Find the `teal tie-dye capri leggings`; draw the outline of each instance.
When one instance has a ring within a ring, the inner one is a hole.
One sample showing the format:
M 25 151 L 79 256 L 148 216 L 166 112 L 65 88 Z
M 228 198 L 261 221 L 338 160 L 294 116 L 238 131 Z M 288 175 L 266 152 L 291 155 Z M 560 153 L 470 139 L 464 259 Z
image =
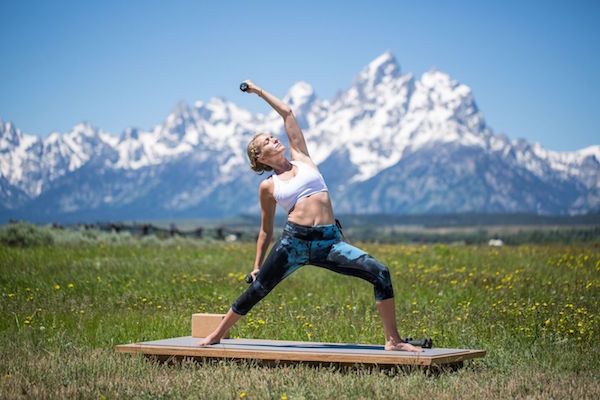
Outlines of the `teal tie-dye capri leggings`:
M 272 248 L 254 281 L 249 287 L 232 305 L 232 311 L 239 315 L 244 315 L 263 298 L 281 281 L 301 266 L 309 264 L 325 268 L 346 275 L 356 276 L 373 284 L 374 288 L 375 300 L 380 301 L 393 297 L 393 290 L 389 270 L 380 262 L 363 251 L 341 240 L 339 230 L 336 225 L 306 226 L 287 221 L 282 237 Z

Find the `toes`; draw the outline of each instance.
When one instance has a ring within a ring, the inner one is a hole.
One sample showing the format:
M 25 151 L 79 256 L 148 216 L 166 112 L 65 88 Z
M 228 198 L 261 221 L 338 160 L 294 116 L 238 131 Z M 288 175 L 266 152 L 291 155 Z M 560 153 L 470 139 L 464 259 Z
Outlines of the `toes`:
M 399 350 L 407 351 L 412 352 L 422 352 L 423 350 L 421 348 L 410 345 L 402 344 L 397 346 Z

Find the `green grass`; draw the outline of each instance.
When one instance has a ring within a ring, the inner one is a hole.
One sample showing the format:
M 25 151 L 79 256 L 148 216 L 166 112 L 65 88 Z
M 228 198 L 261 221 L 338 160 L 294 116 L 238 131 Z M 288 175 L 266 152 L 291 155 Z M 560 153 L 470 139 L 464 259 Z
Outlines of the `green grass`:
M 364 244 L 363 248 L 389 266 L 393 278 L 400 335 L 413 337 L 432 336 L 437 347 L 486 348 L 487 357 L 467 364 L 461 371 L 432 374 L 417 370 L 392 370 L 364 367 L 346 369 L 300 365 L 267 367 L 250 362 L 209 361 L 162 364 L 142 357 L 114 353 L 115 344 L 189 335 L 192 312 L 224 312 L 247 286 L 242 279 L 252 267 L 256 245 L 184 241 L 162 247 L 133 240 L 123 244 L 60 245 L 23 248 L 0 246 L 0 397 L 167 398 L 403 398 L 597 398 L 600 394 L 600 342 L 599 338 L 600 247 L 593 243 L 562 245 L 527 245 L 498 248 L 472 246 Z M 239 337 L 383 344 L 383 334 L 370 283 L 307 266 L 292 274 L 236 325 L 231 334 Z

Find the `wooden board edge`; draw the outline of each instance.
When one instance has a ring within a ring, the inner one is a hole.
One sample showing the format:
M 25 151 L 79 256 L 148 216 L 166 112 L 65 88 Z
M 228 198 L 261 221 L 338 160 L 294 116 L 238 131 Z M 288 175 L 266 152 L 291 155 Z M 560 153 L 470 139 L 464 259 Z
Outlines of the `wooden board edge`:
M 358 354 L 322 353 L 300 352 L 268 351 L 243 350 L 235 349 L 195 348 L 171 346 L 157 346 L 137 344 L 123 345 L 116 351 L 123 353 L 143 353 L 148 355 L 202 357 L 217 358 L 228 358 L 251 359 L 275 361 L 302 361 L 342 363 L 375 364 L 389 365 L 396 364 L 430 366 L 432 361 L 432 356 L 406 355 L 392 355 L 382 356 Z
M 463 361 L 471 359 L 485 357 L 487 351 L 483 350 L 466 350 L 465 352 L 445 355 L 436 356 L 432 357 L 432 365 L 441 365 L 446 364 Z
M 142 352 L 141 347 L 138 343 L 133 343 L 129 344 L 125 344 L 117 345 L 114 348 L 116 352 L 121 353 L 137 353 Z

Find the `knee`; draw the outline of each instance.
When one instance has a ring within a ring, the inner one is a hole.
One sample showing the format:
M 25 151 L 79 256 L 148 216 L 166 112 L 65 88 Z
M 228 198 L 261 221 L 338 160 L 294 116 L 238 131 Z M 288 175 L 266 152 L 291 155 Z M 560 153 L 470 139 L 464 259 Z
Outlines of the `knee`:
M 385 299 L 393 297 L 393 288 L 391 279 L 391 275 L 389 270 L 384 264 L 379 264 L 377 271 L 377 278 L 378 284 L 375 288 L 375 296 L 377 301 L 385 300 Z
M 391 275 L 388 267 L 376 260 L 375 259 L 375 264 L 374 269 L 376 273 L 378 281 L 383 284 L 388 284 L 388 282 L 391 286 Z
M 239 315 L 246 315 L 254 305 L 255 305 L 263 298 L 268 294 L 270 290 L 262 285 L 258 280 L 255 280 L 245 292 L 241 295 L 237 299 L 232 306 L 232 311 Z

